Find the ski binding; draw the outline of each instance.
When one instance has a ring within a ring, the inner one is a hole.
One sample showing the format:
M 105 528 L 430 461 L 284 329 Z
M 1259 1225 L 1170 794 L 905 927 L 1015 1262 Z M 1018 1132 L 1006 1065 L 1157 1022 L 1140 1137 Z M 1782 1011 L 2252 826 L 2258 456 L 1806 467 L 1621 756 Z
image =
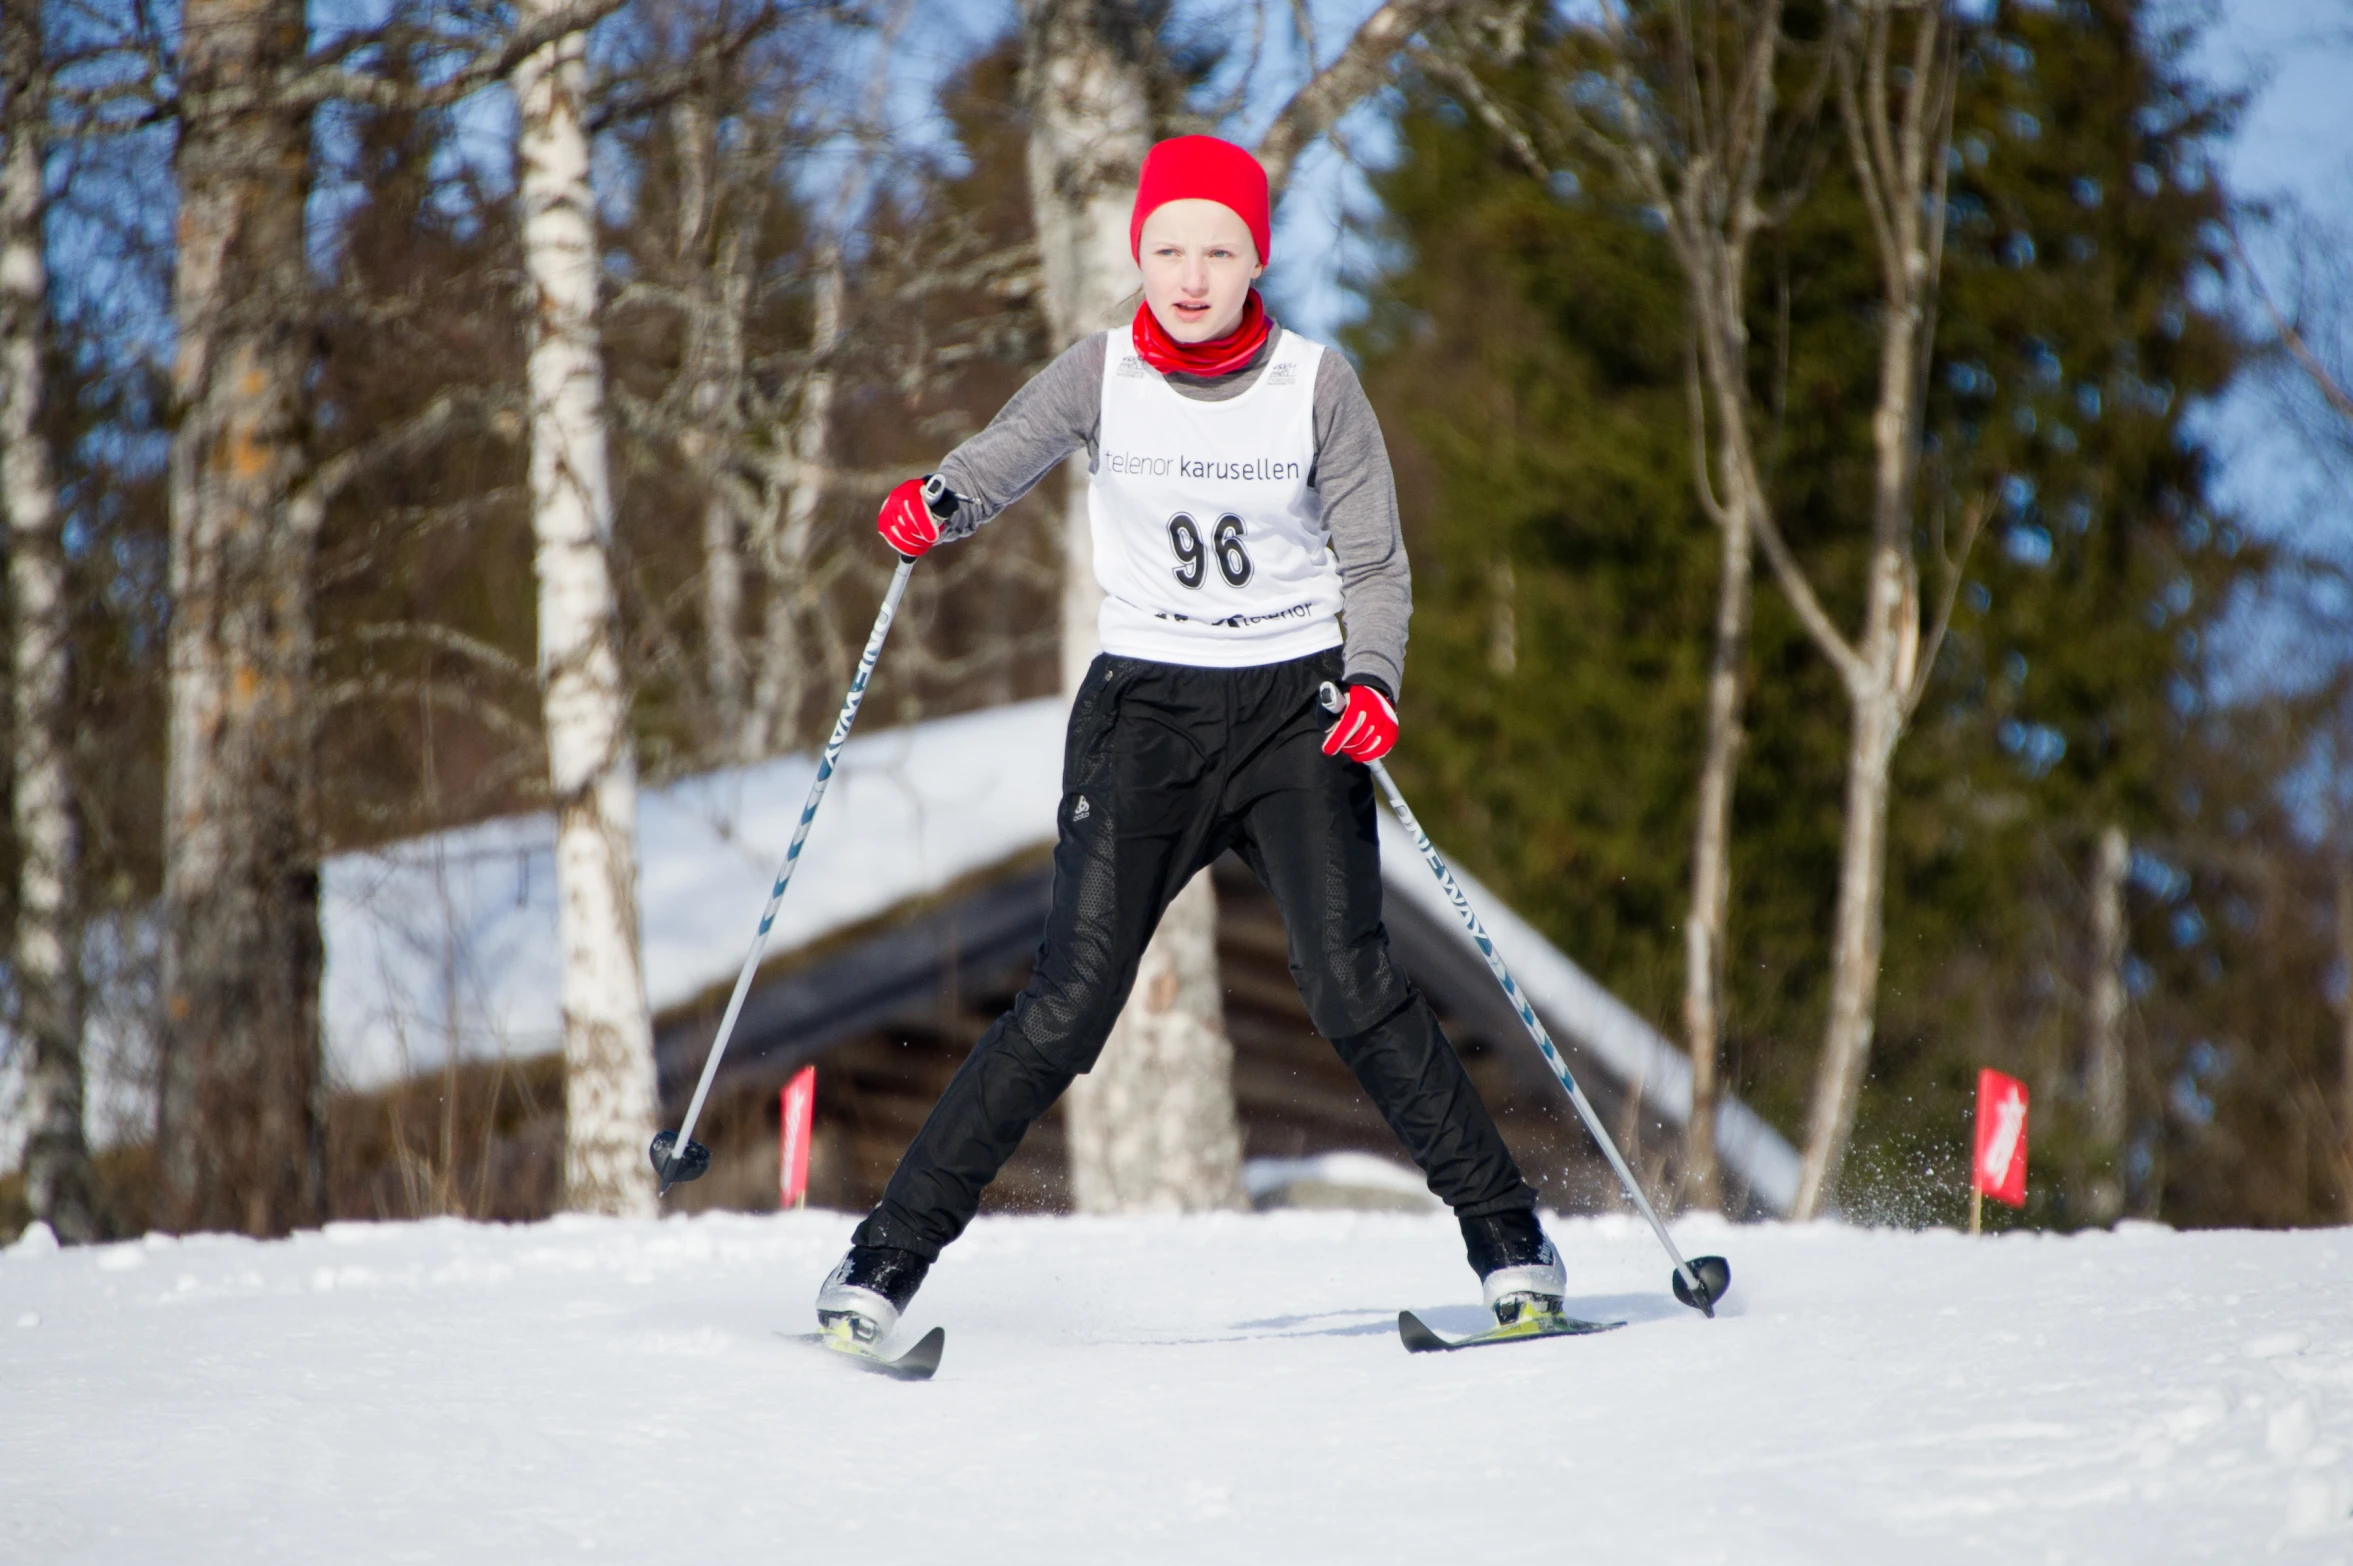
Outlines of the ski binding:
M 928 1381 L 936 1372 L 944 1350 L 945 1328 L 935 1327 L 897 1357 L 887 1357 L 845 1331 L 824 1331 L 806 1334 L 779 1334 L 794 1342 L 815 1346 L 840 1356 L 859 1369 L 901 1380 Z
M 1553 1313 L 1525 1312 L 1515 1321 L 1453 1340 L 1435 1332 L 1409 1310 L 1402 1310 L 1398 1318 L 1399 1334 L 1408 1353 L 1447 1352 L 1496 1344 L 1538 1340 L 1543 1338 L 1594 1334 L 1624 1327 L 1625 1321 L 1595 1322 Z

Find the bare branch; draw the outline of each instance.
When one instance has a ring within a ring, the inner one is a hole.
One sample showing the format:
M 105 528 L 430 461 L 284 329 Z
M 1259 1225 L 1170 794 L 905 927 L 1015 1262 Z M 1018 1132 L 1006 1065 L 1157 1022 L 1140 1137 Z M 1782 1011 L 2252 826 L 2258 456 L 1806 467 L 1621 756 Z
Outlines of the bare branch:
M 1900 258 L 1901 247 L 1888 206 L 1887 190 L 1876 155 L 1875 126 L 1864 111 L 1849 52 L 1843 45 L 1834 46 L 1838 100 L 1858 186 L 1870 221 L 1883 276 L 1882 288 L 1889 301 L 1901 300 L 1905 293 Z
M 757 6 L 743 26 L 732 33 L 723 31 L 702 42 L 690 55 L 654 71 L 635 73 L 623 89 L 605 81 L 591 95 L 596 105 L 587 122 L 592 132 L 659 110 L 707 86 L 716 73 L 760 37 L 783 23 L 785 13 L 773 6 Z
M 271 82 L 258 86 L 240 86 L 202 94 L 160 98 L 150 121 L 177 112 L 231 115 L 263 109 L 298 110 L 340 101 L 384 109 L 424 109 L 451 105 L 485 87 L 504 80 L 533 53 L 570 34 L 586 31 L 621 9 L 627 0 L 576 0 L 475 51 L 446 75 L 430 83 L 401 83 L 344 65 L 345 58 L 394 34 L 389 30 L 344 36 Z
M 418 642 L 461 657 L 528 686 L 536 684 L 536 670 L 494 645 L 454 628 L 429 622 L 401 621 L 360 625 L 351 634 L 351 639 L 366 646 Z M 334 639 L 322 639 L 320 650 L 322 657 L 334 650 Z
M 1935 618 L 1921 651 L 1911 685 L 1901 696 L 1901 713 L 1908 720 L 1926 694 L 1943 642 L 1948 634 L 1969 558 L 1992 508 L 1994 497 L 1999 494 L 2003 483 L 1998 480 L 1992 488 L 1969 507 L 1957 555 L 1942 560 L 1946 573 Z
M 1452 12 L 1464 0 L 1388 0 L 1360 26 L 1337 57 L 1292 96 L 1258 144 L 1257 155 L 1267 171 L 1271 191 L 1278 200 L 1297 158 L 1310 141 L 1326 132 L 1355 105 L 1389 79 L 1388 62 L 1421 30 Z
M 1719 529 L 1729 530 L 1735 520 L 1717 493 L 1708 466 L 1708 456 L 1711 445 L 1699 360 L 1699 349 L 1695 332 L 1687 331 L 1685 373 L 1688 418 L 1696 495 L 1704 512 Z
M 2299 328 L 2282 312 L 2243 243 L 2235 217 L 2225 221 L 2232 248 L 2280 342 L 2324 398 L 2341 417 L 2353 422 L 2353 397 L 2312 350 Z
M 468 717 L 514 743 L 536 749 L 545 743 L 538 729 L 494 703 L 482 699 L 463 688 L 434 680 L 385 674 L 373 674 L 338 682 L 322 689 L 317 698 L 322 713 L 372 700 L 415 700 Z
M 515 407 L 514 398 L 489 394 L 473 387 L 443 392 L 414 418 L 322 464 L 287 501 L 297 523 L 315 536 L 326 506 L 345 488 L 371 470 L 392 461 L 413 456 L 471 415 L 474 422 L 486 422 L 498 409 Z
M 1480 82 L 1475 72 L 1450 48 L 1433 48 L 1427 57 L 1431 72 L 1450 85 L 1530 175 L 1540 179 L 1549 178 L 1553 171 L 1528 132 L 1509 115 Z
M 1767 508 L 1759 507 L 1754 518 L 1758 536 L 1776 579 L 1807 632 L 1858 698 L 1868 693 L 1874 682 L 1873 669 L 1837 628 L 1815 594 L 1801 564 L 1794 557 Z

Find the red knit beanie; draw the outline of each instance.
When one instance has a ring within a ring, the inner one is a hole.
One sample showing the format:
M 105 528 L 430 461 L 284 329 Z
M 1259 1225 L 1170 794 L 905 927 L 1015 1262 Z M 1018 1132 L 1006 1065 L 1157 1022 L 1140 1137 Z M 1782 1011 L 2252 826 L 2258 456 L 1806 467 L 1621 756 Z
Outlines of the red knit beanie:
M 1140 172 L 1138 190 L 1131 218 L 1131 251 L 1140 262 L 1141 231 L 1149 214 L 1170 201 L 1199 198 L 1222 204 L 1239 216 L 1251 233 L 1261 265 L 1270 261 L 1269 189 L 1265 171 L 1253 155 L 1238 145 L 1207 135 L 1189 135 L 1159 142 L 1147 153 Z

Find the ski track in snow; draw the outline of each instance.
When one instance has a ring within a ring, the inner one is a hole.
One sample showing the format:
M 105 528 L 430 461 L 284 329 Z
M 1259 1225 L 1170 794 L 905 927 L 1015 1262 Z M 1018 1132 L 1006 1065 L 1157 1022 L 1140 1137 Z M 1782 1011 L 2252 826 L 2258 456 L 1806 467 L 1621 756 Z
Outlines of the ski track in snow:
M 778 1335 L 808 1330 L 814 1288 L 847 1243 L 849 1216 L 801 1213 L 666 1220 L 340 1225 L 273 1244 L 207 1235 L 57 1252 L 34 1239 L 0 1255 L 0 1560 L 110 1562 L 678 1559 L 897 1562 L 1970 1562 L 2353 1562 L 2353 1234 L 2125 1231 L 2064 1238 L 1681 1222 L 1679 1244 L 1732 1257 L 1735 1292 L 1712 1324 L 1672 1303 L 1656 1241 L 1625 1216 L 1553 1221 L 1579 1314 L 1630 1320 L 1626 1331 L 1444 1356 L 1407 1356 L 1394 1336 L 1400 1306 L 1455 1334 L 1482 1323 L 1449 1219 L 1313 1212 L 1158 1219 L 984 1218 L 945 1256 L 901 1331 L 950 1328 L 939 1379 L 917 1386 L 866 1376 Z

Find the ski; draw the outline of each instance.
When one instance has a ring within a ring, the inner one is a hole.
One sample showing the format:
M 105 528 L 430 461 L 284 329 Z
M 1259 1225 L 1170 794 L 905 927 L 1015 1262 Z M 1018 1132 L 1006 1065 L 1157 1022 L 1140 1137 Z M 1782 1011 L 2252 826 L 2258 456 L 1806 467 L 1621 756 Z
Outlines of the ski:
M 1449 1339 L 1432 1330 L 1409 1310 L 1403 1310 L 1398 1317 L 1399 1336 L 1410 1353 L 1447 1352 L 1490 1345 L 1605 1332 L 1624 1326 L 1626 1322 L 1596 1322 L 1560 1315 L 1528 1314 L 1512 1324 L 1499 1326 L 1458 1339 Z
M 859 1369 L 901 1380 L 927 1381 L 936 1373 L 944 1350 L 945 1328 L 935 1327 L 904 1353 L 894 1358 L 886 1357 L 872 1348 L 835 1333 L 778 1334 L 790 1341 L 820 1348 L 839 1356 Z

